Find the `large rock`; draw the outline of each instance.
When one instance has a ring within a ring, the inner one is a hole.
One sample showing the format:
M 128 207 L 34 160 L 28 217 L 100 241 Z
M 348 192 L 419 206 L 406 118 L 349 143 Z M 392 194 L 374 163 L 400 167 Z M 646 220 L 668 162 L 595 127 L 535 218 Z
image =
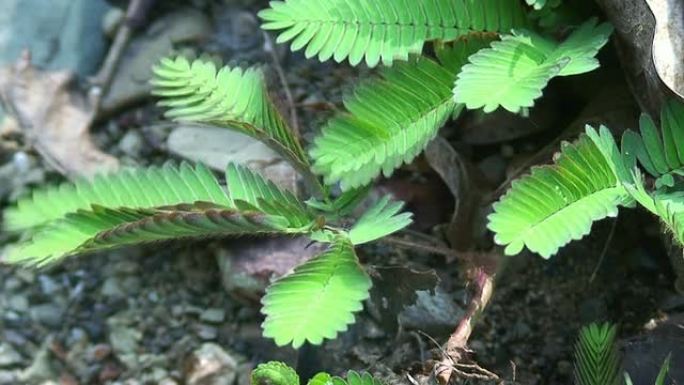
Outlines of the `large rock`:
M 292 191 L 296 191 L 297 172 L 275 152 L 265 144 L 243 134 L 225 128 L 206 126 L 179 126 L 173 130 L 167 140 L 168 150 L 173 154 L 195 162 L 200 162 L 215 170 L 223 171 L 230 162 L 247 166 L 273 182 L 280 187 Z
M 16 62 L 22 51 L 28 49 L 32 55 L 32 63 L 39 68 L 50 70 L 68 70 L 83 76 L 94 74 L 98 68 L 106 51 L 106 40 L 101 27 L 103 17 L 110 8 L 106 0 L 3 0 L 0 3 L 0 67 Z M 3 121 L 3 112 L 0 107 L 0 121 Z
M 106 49 L 106 42 L 101 27 L 103 17 L 110 7 L 105 0 L 1 0 L 0 5 L 0 64 L 14 63 L 24 49 L 29 49 L 32 54 L 33 61 L 37 66 L 52 70 L 71 70 L 83 76 L 93 74 L 98 68 Z

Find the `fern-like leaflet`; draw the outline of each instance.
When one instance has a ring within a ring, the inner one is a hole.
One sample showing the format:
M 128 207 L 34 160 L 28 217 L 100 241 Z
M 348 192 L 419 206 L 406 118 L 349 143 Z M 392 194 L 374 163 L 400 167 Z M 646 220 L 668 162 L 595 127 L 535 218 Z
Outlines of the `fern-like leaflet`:
M 294 197 L 241 166 L 229 166 L 227 181 L 250 178 L 243 185 L 234 181 L 235 197 L 221 187 L 215 177 L 203 166 L 192 167 L 183 163 L 179 170 L 171 165 L 145 170 L 128 170 L 106 176 L 98 177 L 90 184 L 83 181 L 75 184 L 67 184 L 35 193 L 32 199 L 22 200 L 18 207 L 7 213 L 9 228 L 36 227 L 35 232 L 30 239 L 11 249 L 9 261 L 40 265 L 53 262 L 71 254 L 132 244 L 179 238 L 262 233 L 307 233 L 317 226 L 313 216 L 303 204 L 293 204 Z M 54 203 L 57 196 L 64 204 L 57 207 Z
M 371 285 L 370 278 L 360 265 L 351 242 L 343 237 L 338 237 L 329 250 L 296 268 L 293 273 L 277 281 L 268 288 L 262 300 L 262 312 L 267 316 L 262 326 L 265 336 L 273 338 L 278 346 L 289 344 L 296 348 L 307 342 L 319 345 L 325 338 L 333 338 L 340 332 L 344 331 L 354 320 L 354 313 L 362 309 L 362 301 L 368 298 Z
M 622 152 L 630 166 L 634 168 L 636 160 L 651 175 L 657 179 L 656 185 L 674 186 L 674 175 L 684 175 L 684 105 L 673 100 L 666 103 L 662 109 L 660 118 L 661 124 L 660 135 L 653 120 L 650 116 L 643 114 L 640 119 L 640 135 L 630 130 L 626 131 L 622 139 Z
M 601 325 L 597 324 L 591 324 L 583 328 L 580 332 L 575 348 L 575 376 L 577 385 L 618 385 L 621 379 L 620 370 L 620 356 L 616 344 L 617 329 L 615 325 L 606 323 Z
M 439 52 L 440 63 L 421 57 L 409 62 L 398 63 L 394 66 L 383 70 L 380 77 L 361 84 L 355 88 L 352 94 L 345 97 L 344 102 L 347 111 L 332 118 L 324 127 L 320 136 L 316 138 L 310 153 L 314 161 L 314 170 L 324 176 L 327 184 L 339 182 L 343 190 L 365 185 L 382 172 L 387 177 L 398 167 L 414 159 L 436 135 L 438 130 L 455 111 L 456 105 L 452 98 L 451 88 L 458 72 L 468 56 L 484 46 L 489 39 L 477 36 L 458 41 Z
M 74 183 L 64 183 L 57 187 L 39 189 L 32 192 L 31 196 L 19 200 L 16 205 L 4 210 L 4 225 L 6 230 L 13 231 L 33 228 L 64 217 L 68 213 L 90 209 L 92 205 L 115 208 L 124 207 L 132 209 L 165 206 L 201 201 L 214 203 L 220 205 L 231 206 L 230 200 L 213 175 L 206 167 L 199 165 L 193 167 L 183 162 L 179 168 L 169 163 L 162 167 L 151 167 L 147 169 L 124 170 L 117 173 L 96 175 L 93 181 L 79 180 Z
M 160 105 L 168 108 L 166 116 L 175 120 L 210 124 L 232 128 L 251 136 L 269 145 L 301 169 L 307 167 L 308 162 L 300 143 L 268 96 L 265 86 L 262 72 L 256 68 L 243 69 L 226 66 L 218 69 L 213 62 L 198 59 L 191 62 L 182 56 L 174 59 L 164 58 L 153 68 L 154 76 L 152 83 L 154 87 L 153 94 L 161 97 Z
M 587 126 L 587 134 L 581 136 L 575 144 L 564 143 L 560 155 L 554 165 L 533 168 L 531 174 L 514 181 L 509 191 L 494 206 L 494 213 L 490 215 L 488 227 L 495 232 L 495 242 L 506 246 L 505 253 L 509 255 L 517 254 L 525 247 L 547 258 L 556 253 L 558 249 L 573 240 L 577 240 L 588 234 L 594 221 L 610 216 L 616 216 L 620 205 L 630 204 L 632 200 L 624 186 L 613 163 L 607 155 L 611 150 L 606 143 L 615 145 L 610 132 L 603 126 L 598 134 L 593 128 Z
M 355 245 L 364 244 L 376 240 L 405 228 L 411 223 L 412 214 L 407 212 L 405 213 L 400 213 L 403 207 L 403 202 L 390 202 L 389 197 L 384 197 L 371 208 L 365 212 L 349 232 L 350 241 Z
M 391 65 L 395 59 L 407 60 L 410 53 L 421 53 L 426 40 L 452 40 L 472 32 L 506 32 L 513 28 L 523 26 L 527 23 L 521 2 L 513 0 L 389 0 L 366 2 L 355 0 L 287 0 L 283 1 L 271 1 L 270 8 L 260 12 L 258 16 L 266 22 L 261 27 L 267 30 L 282 30 L 277 40 L 280 43 L 290 41 L 293 52 L 305 48 L 306 58 L 317 56 L 322 62 L 334 58 L 338 63 L 348 58 L 350 65 L 357 65 L 364 59 L 369 68 L 381 63 Z
M 336 377 L 332 377 L 332 384 L 335 385 L 384 385 L 381 381 L 366 372 L 361 373 L 354 371 L 349 371 L 346 376 L 346 378 Z
M 503 35 L 501 41 L 494 41 L 489 48 L 481 50 L 469 58 L 469 64 L 464 65 L 462 70 L 459 74 L 453 91 L 456 102 L 465 104 L 468 109 L 483 108 L 485 112 L 494 111 L 500 106 L 512 112 L 516 112 L 534 105 L 534 100 L 540 97 L 543 89 L 553 77 L 575 75 L 591 71 L 599 66 L 598 60 L 594 57 L 607 41 L 613 28 L 607 23 L 598 24 L 594 18 L 579 26 L 563 43 L 558 44 L 531 31 L 523 30 L 514 30 L 511 35 Z

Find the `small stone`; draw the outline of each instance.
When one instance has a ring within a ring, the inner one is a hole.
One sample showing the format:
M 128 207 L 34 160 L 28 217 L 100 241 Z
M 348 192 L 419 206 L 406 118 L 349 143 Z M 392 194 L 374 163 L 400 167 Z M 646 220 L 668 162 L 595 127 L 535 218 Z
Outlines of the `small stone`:
M 125 292 L 121 285 L 120 278 L 112 276 L 114 277 L 108 277 L 102 285 L 101 294 L 106 297 L 120 298 L 125 296 Z
M 128 130 L 120 141 L 118 145 L 122 152 L 127 155 L 135 158 L 139 156 L 144 146 L 144 141 L 140 133 L 136 130 Z
M 25 283 L 32 285 L 35 283 L 36 278 L 36 274 L 34 271 L 27 269 L 17 269 L 14 274 L 19 278 L 19 279 Z
M 142 337 L 141 332 L 133 328 L 118 324 L 111 327 L 109 335 L 109 341 L 114 351 L 119 355 L 134 353 L 138 346 L 138 343 Z
M 198 349 L 193 352 L 186 360 L 184 367 L 184 377 L 186 385 L 232 385 L 235 381 L 237 364 L 236 360 L 219 346 L 213 343 L 205 343 Z
M 0 343 L 0 368 L 6 368 L 21 364 L 22 362 L 22 357 L 11 345 L 4 343 Z
M 122 260 L 115 263 L 112 268 L 113 273 L 118 274 L 126 275 L 127 274 L 134 274 L 140 272 L 140 266 L 138 262 L 134 260 Z M 140 255 L 136 253 L 132 255 L 129 252 L 128 257 Z
M 62 287 L 52 278 L 46 275 L 42 274 L 38 276 L 38 280 L 41 288 L 41 292 L 46 295 L 50 296 L 58 292 Z
M 68 335 L 67 340 L 67 345 L 70 345 L 69 346 L 81 343 L 84 341 L 88 341 L 88 336 L 87 332 L 83 329 L 78 327 L 71 329 Z
M 33 306 L 30 310 L 30 315 L 31 319 L 35 321 L 51 327 L 59 327 L 62 323 L 62 319 L 64 312 L 63 307 L 53 303 L 46 303 Z
M 225 310 L 220 308 L 211 308 L 202 312 L 200 316 L 200 320 L 211 323 L 222 323 L 225 319 Z
M 4 291 L 6 292 L 10 292 L 19 289 L 22 285 L 22 283 L 18 278 L 14 277 L 8 277 L 4 283 Z
M 0 370 L 0 384 L 5 385 L 10 385 L 17 384 L 18 382 L 18 371 L 6 370 Z
M 107 344 L 98 344 L 91 347 L 87 354 L 87 359 L 90 361 L 101 361 L 107 358 L 112 352 L 112 347 Z
M 558 362 L 557 367 L 557 373 L 559 374 L 568 375 L 572 374 L 573 370 L 573 364 L 570 362 L 566 360 L 562 360 Z
M 201 324 L 197 326 L 197 335 L 203 340 L 215 340 L 218 336 L 218 331 L 215 327 L 207 325 Z
M 27 298 L 22 294 L 17 294 L 10 297 L 8 301 L 8 305 L 10 309 L 14 310 L 20 313 L 26 312 L 29 308 L 29 302 Z
M 116 365 L 112 363 L 107 363 L 103 367 L 98 376 L 100 383 L 104 383 L 113 380 L 117 378 L 121 375 L 122 370 Z M 126 382 L 127 385 L 130 382 Z
M 53 378 L 57 378 L 57 374 L 52 366 L 50 358 L 51 355 L 50 350 L 51 340 L 47 339 L 43 343 L 37 353 L 35 354 L 31 365 L 19 373 L 19 377 L 20 383 L 39 383 Z
M 422 330 L 429 334 L 435 335 L 448 334 L 453 328 L 454 320 L 461 319 L 464 312 L 459 306 L 453 302 L 452 295 L 441 289 L 437 288 L 434 295 L 427 291 L 417 291 L 417 299 L 415 304 L 407 307 L 400 313 L 399 318 L 400 323 L 406 328 Z
M 506 171 L 507 163 L 505 159 L 499 154 L 494 154 L 485 158 L 477 164 L 478 168 L 483 174 L 486 179 L 493 185 L 497 185 L 501 183 L 505 180 L 506 176 Z
M 524 339 L 532 333 L 530 326 L 526 323 L 522 321 L 518 321 L 513 325 L 512 330 L 512 332 L 513 338 L 521 340 Z

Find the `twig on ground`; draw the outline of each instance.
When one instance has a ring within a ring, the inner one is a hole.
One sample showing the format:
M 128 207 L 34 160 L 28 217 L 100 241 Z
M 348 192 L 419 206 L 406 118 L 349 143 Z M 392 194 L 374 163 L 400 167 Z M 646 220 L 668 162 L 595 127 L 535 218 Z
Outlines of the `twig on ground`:
M 292 130 L 297 137 L 300 137 L 299 122 L 296 104 L 295 103 L 294 98 L 288 83 L 287 78 L 281 64 L 272 39 L 269 34 L 264 31 L 261 31 L 264 37 L 265 49 L 271 56 L 276 73 L 277 74 L 285 95 L 286 100 L 288 104 Z
M 153 4 L 157 0 L 131 0 L 127 9 L 125 19 L 119 27 L 105 59 L 97 74 L 90 79 L 91 88 L 90 97 L 93 106 L 97 114 L 99 110 L 102 99 L 108 90 L 111 84 L 119 62 L 127 45 L 135 29 L 144 24 L 148 12 Z
M 589 283 L 592 283 L 595 279 L 600 268 L 604 260 L 615 233 L 617 222 L 619 218 L 615 217 L 612 222 L 611 229 L 608 236 L 606 240 L 598 261 L 595 268 L 590 276 Z

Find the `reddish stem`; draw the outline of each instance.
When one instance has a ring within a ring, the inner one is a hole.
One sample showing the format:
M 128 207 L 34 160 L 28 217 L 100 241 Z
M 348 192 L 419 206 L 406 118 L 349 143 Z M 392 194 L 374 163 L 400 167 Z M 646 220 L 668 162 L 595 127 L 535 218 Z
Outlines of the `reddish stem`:
M 459 363 L 465 356 L 467 352 L 467 344 L 472 332 L 477 319 L 489 302 L 493 291 L 496 272 L 497 261 L 492 255 L 484 254 L 472 255 L 473 266 L 469 269 L 468 274 L 472 288 L 472 295 L 466 312 L 447 342 L 444 350 L 445 356 L 435 367 L 437 379 L 442 385 L 446 385 L 449 381 L 454 371 L 454 364 Z

